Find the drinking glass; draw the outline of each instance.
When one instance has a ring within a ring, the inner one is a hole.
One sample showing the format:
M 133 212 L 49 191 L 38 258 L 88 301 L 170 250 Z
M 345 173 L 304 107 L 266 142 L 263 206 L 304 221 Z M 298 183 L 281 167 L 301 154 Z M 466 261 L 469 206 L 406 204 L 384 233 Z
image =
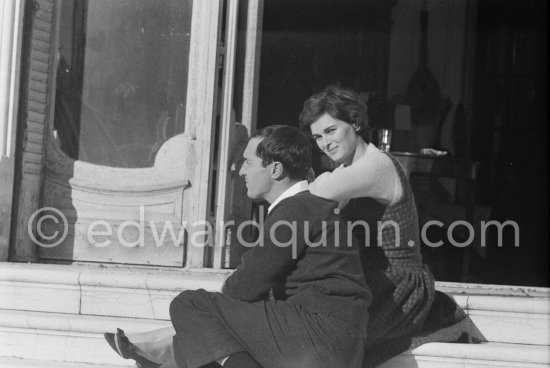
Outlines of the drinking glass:
M 383 151 L 388 152 L 390 151 L 392 134 L 392 130 L 390 129 L 379 129 L 377 130 L 378 140 L 378 148 Z

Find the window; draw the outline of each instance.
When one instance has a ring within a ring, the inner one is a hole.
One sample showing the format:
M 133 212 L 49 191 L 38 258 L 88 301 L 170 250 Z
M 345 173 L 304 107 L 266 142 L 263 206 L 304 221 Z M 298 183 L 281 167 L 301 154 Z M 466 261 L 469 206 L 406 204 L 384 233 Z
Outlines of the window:
M 185 107 L 187 90 L 192 4 L 192 0 L 62 0 L 59 27 L 59 37 L 54 127 L 54 136 L 64 153 L 74 159 L 109 167 L 150 167 L 154 165 L 156 153 L 163 143 L 185 129 Z

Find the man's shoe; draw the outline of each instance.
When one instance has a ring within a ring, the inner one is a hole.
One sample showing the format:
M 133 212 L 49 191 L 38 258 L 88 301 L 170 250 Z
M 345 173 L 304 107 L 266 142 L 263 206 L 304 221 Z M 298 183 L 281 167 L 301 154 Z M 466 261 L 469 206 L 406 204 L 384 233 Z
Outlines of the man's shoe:
M 161 366 L 161 364 L 153 362 L 138 354 L 134 350 L 134 346 L 125 335 L 123 330 L 117 328 L 117 332 L 113 334 L 114 333 L 104 333 L 104 337 L 113 350 L 120 356 L 125 359 L 134 359 L 137 363 L 138 367 L 143 368 L 157 368 Z

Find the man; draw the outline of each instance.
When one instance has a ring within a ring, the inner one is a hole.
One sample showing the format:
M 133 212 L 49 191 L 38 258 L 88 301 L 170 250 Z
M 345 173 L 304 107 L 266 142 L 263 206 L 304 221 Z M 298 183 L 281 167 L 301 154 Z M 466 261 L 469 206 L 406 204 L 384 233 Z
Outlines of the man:
M 245 180 L 249 198 L 263 199 L 271 204 L 257 245 L 243 254 L 242 262 L 225 283 L 220 294 L 201 290 L 183 291 L 170 304 L 170 317 L 176 333 L 173 339 L 174 356 L 178 366 L 186 368 L 208 367 L 271 368 L 360 368 L 363 357 L 368 306 L 372 297 L 365 282 L 356 246 L 347 236 L 346 226 L 338 229 L 340 217 L 335 214 L 336 202 L 317 197 L 308 192 L 305 178 L 311 165 L 311 147 L 308 139 L 298 129 L 286 126 L 270 126 L 256 133 L 249 141 L 243 155 L 244 161 L 239 173 Z

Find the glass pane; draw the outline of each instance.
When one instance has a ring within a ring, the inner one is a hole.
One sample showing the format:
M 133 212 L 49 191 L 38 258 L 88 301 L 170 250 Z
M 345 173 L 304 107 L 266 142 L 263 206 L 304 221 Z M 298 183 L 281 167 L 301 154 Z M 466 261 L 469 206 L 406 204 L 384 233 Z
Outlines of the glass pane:
M 60 27 L 55 109 L 54 133 L 63 151 L 72 158 L 96 164 L 115 167 L 148 167 L 153 166 L 156 153 L 165 140 L 184 131 L 191 22 L 192 0 L 62 0 Z

